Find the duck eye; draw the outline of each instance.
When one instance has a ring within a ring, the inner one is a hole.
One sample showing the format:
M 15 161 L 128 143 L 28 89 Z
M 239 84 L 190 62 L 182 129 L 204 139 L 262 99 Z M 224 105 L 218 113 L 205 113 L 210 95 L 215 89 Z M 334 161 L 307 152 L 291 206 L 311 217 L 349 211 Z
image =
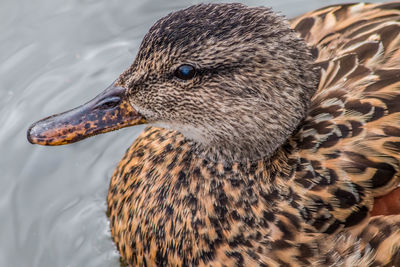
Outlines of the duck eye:
M 184 64 L 178 67 L 174 74 L 176 77 L 182 80 L 187 80 L 191 79 L 195 76 L 196 72 L 195 68 L 193 66 Z

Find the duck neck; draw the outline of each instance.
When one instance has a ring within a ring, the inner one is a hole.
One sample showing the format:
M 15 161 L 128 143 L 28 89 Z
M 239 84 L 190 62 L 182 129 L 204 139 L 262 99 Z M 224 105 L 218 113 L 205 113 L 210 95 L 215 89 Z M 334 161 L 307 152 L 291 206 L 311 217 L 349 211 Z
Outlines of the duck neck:
M 251 166 L 259 164 L 259 162 L 269 162 L 271 159 L 276 158 L 275 154 L 280 154 L 279 150 L 280 150 L 281 143 L 267 144 L 262 145 L 259 143 L 253 141 L 252 143 L 240 142 L 233 143 L 215 142 L 211 144 L 205 144 L 193 141 L 189 139 L 187 141 L 193 147 L 192 152 L 199 158 L 216 165 L 221 164 L 225 166 L 241 166 L 244 172 L 248 171 L 246 167 L 251 169 Z M 283 142 L 286 140 L 280 140 Z

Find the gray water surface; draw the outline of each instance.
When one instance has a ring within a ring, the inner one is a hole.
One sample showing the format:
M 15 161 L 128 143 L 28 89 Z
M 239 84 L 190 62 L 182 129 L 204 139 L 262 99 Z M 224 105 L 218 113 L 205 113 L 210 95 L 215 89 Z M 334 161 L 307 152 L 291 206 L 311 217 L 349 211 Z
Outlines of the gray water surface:
M 86 102 L 107 87 L 133 60 L 141 40 L 148 29 L 156 20 L 172 11 L 196 4 L 201 1 L 88 0 L 0 0 L 0 7 L 0 209 L 0 267 L 29 266 L 40 267 L 69 266 L 74 267 L 119 266 L 119 256 L 111 239 L 106 213 L 106 196 L 111 175 L 113 170 L 125 151 L 143 128 L 133 127 L 93 138 L 72 145 L 60 147 L 43 147 L 30 145 L 26 139 L 26 130 L 31 123 L 43 117 L 66 110 Z M 240 2 L 253 6 L 270 6 L 290 17 L 323 6 L 347 1 L 295 0 L 267 1 L 249 0 Z

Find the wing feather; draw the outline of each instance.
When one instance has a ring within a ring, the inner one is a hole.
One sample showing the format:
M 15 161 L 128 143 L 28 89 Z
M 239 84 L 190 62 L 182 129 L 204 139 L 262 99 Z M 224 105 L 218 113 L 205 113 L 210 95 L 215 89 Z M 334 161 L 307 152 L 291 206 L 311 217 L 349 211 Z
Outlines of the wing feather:
M 333 225 L 353 226 L 367 218 L 373 205 L 374 198 L 387 194 L 398 186 L 400 178 L 400 2 L 385 4 L 353 4 L 332 6 L 308 13 L 292 20 L 292 25 L 317 53 L 317 63 L 321 68 L 321 80 L 317 91 L 313 98 L 308 115 L 294 139 L 299 149 L 297 153 L 301 163 L 294 181 L 296 189 L 304 195 L 304 209 L 311 209 L 310 225 L 319 231 L 330 232 L 340 228 Z

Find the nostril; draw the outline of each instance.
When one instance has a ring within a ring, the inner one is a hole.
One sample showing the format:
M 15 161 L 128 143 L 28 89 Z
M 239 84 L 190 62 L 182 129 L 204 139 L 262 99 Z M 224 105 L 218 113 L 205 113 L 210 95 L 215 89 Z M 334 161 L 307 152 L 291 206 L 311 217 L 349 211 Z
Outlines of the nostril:
M 121 100 L 121 98 L 116 96 L 114 96 L 105 99 L 99 102 L 94 108 L 95 109 L 111 109 L 116 107 L 120 104 Z

